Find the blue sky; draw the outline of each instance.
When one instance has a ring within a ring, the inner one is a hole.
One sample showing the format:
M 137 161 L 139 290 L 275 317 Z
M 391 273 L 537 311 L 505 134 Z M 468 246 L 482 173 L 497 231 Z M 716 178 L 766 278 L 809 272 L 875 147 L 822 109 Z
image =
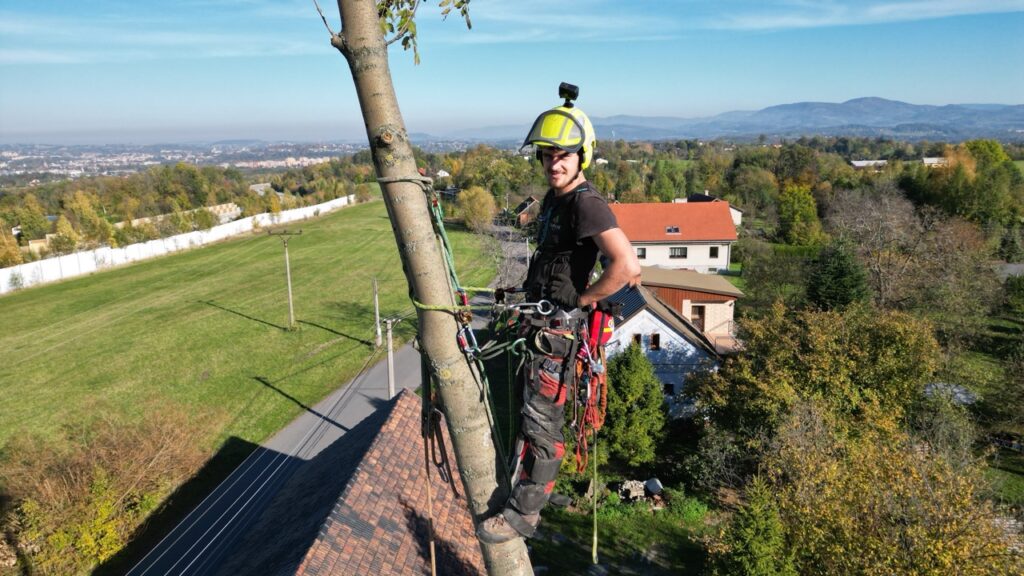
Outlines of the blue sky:
M 580 107 L 595 117 L 623 114 L 698 117 L 800 101 L 840 101 L 872 95 L 919 104 L 980 103 L 1024 104 L 1024 0 L 775 0 L 631 1 L 471 0 L 472 31 L 454 15 L 443 23 L 436 2 L 424 1 L 418 22 L 422 63 L 414 67 L 411 54 L 392 46 L 391 67 L 407 127 L 412 132 L 436 133 L 481 126 L 523 125 L 525 131 L 538 112 L 557 103 L 557 85 L 562 80 L 581 85 Z M 78 0 L 4 0 L 0 10 L 0 142 L 98 143 L 208 140 L 234 138 L 313 140 L 362 140 L 365 136 L 346 61 L 332 47 L 311 0 Z M 336 2 L 321 1 L 333 29 L 339 29 Z

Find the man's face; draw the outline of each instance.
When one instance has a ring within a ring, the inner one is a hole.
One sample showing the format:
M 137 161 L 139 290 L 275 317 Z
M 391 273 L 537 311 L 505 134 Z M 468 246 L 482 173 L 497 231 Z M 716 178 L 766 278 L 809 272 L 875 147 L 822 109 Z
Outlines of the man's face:
M 580 163 L 579 153 L 572 153 L 554 148 L 542 148 L 541 153 L 541 158 L 548 184 L 556 191 L 563 192 L 570 190 L 582 182 L 583 174 L 579 167 Z

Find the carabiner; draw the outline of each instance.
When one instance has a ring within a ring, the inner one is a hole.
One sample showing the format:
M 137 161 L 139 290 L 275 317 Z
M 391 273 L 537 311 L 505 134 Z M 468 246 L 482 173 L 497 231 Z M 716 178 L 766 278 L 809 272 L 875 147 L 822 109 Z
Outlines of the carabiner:
M 546 316 L 552 314 L 555 310 L 554 304 L 547 300 L 541 300 L 535 303 L 529 302 L 525 302 L 513 305 L 510 307 L 519 309 L 530 308 L 534 308 L 539 315 Z

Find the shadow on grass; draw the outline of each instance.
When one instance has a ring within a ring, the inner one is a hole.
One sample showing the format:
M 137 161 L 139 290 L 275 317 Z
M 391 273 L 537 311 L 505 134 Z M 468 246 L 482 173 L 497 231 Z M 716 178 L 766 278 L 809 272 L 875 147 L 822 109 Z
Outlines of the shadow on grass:
M 598 562 L 609 568 L 609 573 L 616 574 L 620 573 L 653 575 L 686 574 L 703 574 L 707 556 L 690 529 L 669 520 L 660 520 L 653 516 L 598 521 Z M 533 566 L 546 566 L 550 574 L 585 574 L 592 563 L 593 517 L 589 514 L 548 508 L 543 513 L 542 530 L 545 538 L 531 540 Z
M 368 340 L 359 338 L 316 323 L 305 320 L 299 320 L 296 322 L 318 328 L 341 337 L 360 343 L 369 347 L 373 347 L 374 343 Z
M 203 304 L 228 312 L 249 320 L 275 328 L 282 331 L 289 331 L 287 327 L 278 325 L 265 320 L 250 316 L 238 311 L 223 306 L 213 301 L 205 300 L 207 301 L 199 301 L 199 303 Z
M 176 490 L 136 531 L 129 540 L 129 544 L 107 561 L 94 570 L 93 576 L 101 576 L 126 574 L 130 569 L 141 561 L 180 523 L 202 502 L 252 453 L 260 446 L 232 436 L 227 440 L 213 457 L 190 479 Z
M 253 376 L 252 378 L 308 412 L 316 416 L 322 420 L 342 430 L 347 432 L 349 429 L 333 420 L 327 416 L 319 412 L 277 387 L 266 378 L 262 376 Z M 375 405 L 375 408 L 380 407 Z

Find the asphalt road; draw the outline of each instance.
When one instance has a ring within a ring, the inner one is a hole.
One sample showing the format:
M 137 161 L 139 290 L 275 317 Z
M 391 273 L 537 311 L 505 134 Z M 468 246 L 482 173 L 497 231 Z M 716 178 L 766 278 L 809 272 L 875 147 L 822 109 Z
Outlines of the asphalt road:
M 382 351 L 378 362 L 360 376 L 306 411 L 255 451 L 175 528 L 129 572 L 130 576 L 186 575 L 197 576 L 214 574 L 238 540 L 302 462 L 312 458 L 375 410 L 387 400 L 387 369 L 386 354 Z M 408 344 L 395 352 L 395 393 L 404 388 L 417 388 L 420 384 L 420 355 Z

